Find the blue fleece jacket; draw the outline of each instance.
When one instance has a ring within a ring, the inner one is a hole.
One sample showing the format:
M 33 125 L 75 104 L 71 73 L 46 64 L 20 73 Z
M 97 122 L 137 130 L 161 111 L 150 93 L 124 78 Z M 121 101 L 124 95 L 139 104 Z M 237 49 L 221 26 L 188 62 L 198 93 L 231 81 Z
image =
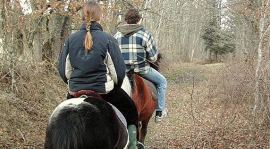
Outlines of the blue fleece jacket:
M 64 47 L 59 55 L 59 65 L 58 69 L 61 77 L 69 86 L 69 91 L 74 92 L 81 90 L 93 90 L 100 93 L 107 93 L 112 90 L 114 86 L 121 87 L 125 74 L 126 67 L 120 51 L 118 43 L 115 38 L 108 34 L 104 32 L 100 24 L 96 22 L 92 22 L 90 29 L 93 41 L 93 45 L 91 51 L 87 53 L 84 47 L 84 41 L 86 33 L 86 29 L 85 25 L 82 25 L 82 28 L 78 31 L 72 34 L 66 39 Z M 69 66 L 72 69 L 67 70 Z

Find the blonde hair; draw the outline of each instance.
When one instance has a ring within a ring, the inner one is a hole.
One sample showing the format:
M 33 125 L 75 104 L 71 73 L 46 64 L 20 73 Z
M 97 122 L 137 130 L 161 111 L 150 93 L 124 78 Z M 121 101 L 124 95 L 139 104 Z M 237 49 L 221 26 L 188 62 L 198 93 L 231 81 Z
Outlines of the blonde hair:
M 91 21 L 99 21 L 101 16 L 101 9 L 98 3 L 94 1 L 89 1 L 91 2 L 88 2 L 84 5 L 83 12 L 85 22 L 86 26 L 86 30 L 87 32 L 85 38 L 84 44 L 85 50 L 86 52 L 90 52 L 91 48 L 92 48 L 93 44 L 92 36 L 90 30 L 91 25 Z

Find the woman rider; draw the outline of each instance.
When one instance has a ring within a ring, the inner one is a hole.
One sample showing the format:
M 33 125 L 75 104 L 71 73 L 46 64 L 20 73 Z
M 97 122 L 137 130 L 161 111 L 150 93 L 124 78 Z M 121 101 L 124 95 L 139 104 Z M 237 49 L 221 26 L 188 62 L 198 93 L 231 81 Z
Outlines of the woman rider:
M 129 148 L 136 148 L 137 141 L 136 138 L 136 128 L 138 120 L 138 114 L 134 103 L 125 91 L 121 88 L 125 75 L 126 67 L 119 48 L 118 42 L 110 35 L 104 32 L 101 25 L 99 23 L 101 16 L 101 9 L 98 3 L 93 1 L 90 1 L 85 4 L 83 8 L 83 20 L 84 22 L 80 30 L 70 35 L 65 41 L 64 48 L 61 52 L 59 58 L 59 72 L 62 79 L 68 84 L 69 90 L 68 98 L 76 97 L 76 93 L 82 91 L 86 92 L 90 90 L 99 94 L 106 100 L 118 108 L 123 114 L 127 121 L 129 134 Z

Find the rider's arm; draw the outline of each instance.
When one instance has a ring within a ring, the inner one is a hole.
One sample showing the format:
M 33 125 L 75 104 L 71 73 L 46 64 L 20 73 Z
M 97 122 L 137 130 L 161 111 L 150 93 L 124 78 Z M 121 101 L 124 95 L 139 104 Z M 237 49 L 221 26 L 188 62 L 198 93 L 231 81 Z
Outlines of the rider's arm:
M 148 33 L 147 42 L 146 40 L 146 45 L 145 45 L 146 47 L 147 59 L 151 61 L 151 62 L 155 62 L 157 59 L 158 55 L 158 51 L 156 47 L 156 44 L 151 33 Z
M 121 87 L 123 80 L 125 76 L 125 73 L 126 69 L 124 61 L 118 44 L 117 40 L 112 37 L 110 37 L 109 40 L 108 48 L 107 59 L 108 57 L 107 63 L 111 76 L 115 83 L 118 87 Z
M 69 52 L 68 39 L 65 42 L 64 47 L 60 52 L 58 59 L 58 71 L 60 75 L 60 76 L 65 83 L 69 83 L 67 81 L 68 79 L 66 77 L 66 62 L 67 56 Z

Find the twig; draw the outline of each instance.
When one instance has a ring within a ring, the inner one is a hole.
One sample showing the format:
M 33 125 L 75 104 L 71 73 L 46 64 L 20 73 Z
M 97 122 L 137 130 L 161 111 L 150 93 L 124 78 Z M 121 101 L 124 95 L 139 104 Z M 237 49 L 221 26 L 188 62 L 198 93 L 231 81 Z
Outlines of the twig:
M 26 142 L 26 140 L 23 134 L 20 129 L 17 129 L 19 132 L 24 142 Z
M 195 84 L 194 77 L 193 75 L 192 80 L 192 89 L 190 95 L 191 103 L 190 101 L 191 109 L 191 114 L 193 121 L 193 122 L 195 126 L 195 119 L 196 119 L 193 112 L 193 97 Z
M 0 79 L 0 81 L 6 77 L 9 73 L 7 73 L 3 75 Z

